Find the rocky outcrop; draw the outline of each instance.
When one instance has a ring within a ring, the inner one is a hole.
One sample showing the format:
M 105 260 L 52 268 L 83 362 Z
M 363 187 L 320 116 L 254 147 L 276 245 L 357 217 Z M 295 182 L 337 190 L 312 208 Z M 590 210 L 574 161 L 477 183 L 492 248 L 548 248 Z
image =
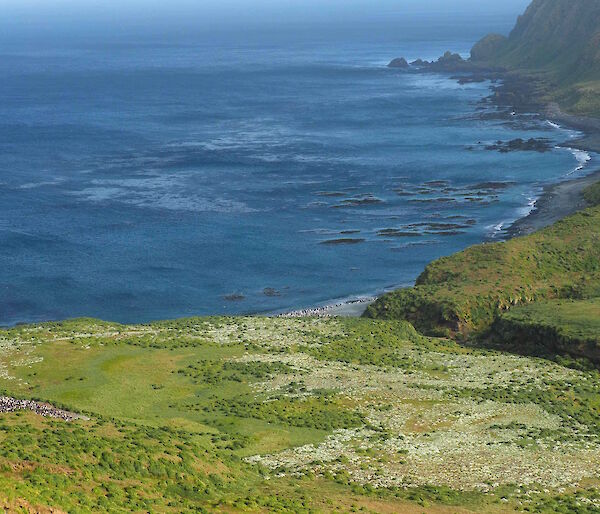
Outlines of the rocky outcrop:
M 400 58 L 396 58 L 391 61 L 388 65 L 389 68 L 407 69 L 410 66 L 405 58 L 401 57 Z
M 531 138 L 526 140 L 519 138 L 508 141 L 498 141 L 495 143 L 485 147 L 486 150 L 497 151 L 504 153 L 519 151 L 533 151 L 543 153 L 550 151 L 552 147 L 549 140 L 544 138 L 539 139 Z
M 43 417 L 48 417 L 61 419 L 70 422 L 78 419 L 89 420 L 89 418 L 75 413 L 59 409 L 49 404 L 36 402 L 31 400 L 22 400 L 9 397 L 0 396 L 0 413 L 6 413 L 24 410 L 28 410 Z
M 600 3 L 596 0 L 534 0 L 518 20 L 508 39 L 498 48 L 499 54 L 491 56 L 500 63 L 526 69 L 542 69 L 559 76 L 585 75 L 589 77 L 591 72 L 600 72 L 600 52 L 598 44 L 600 40 Z
M 418 59 L 409 64 L 404 58 L 398 58 L 391 61 L 388 65 L 388 67 L 404 69 L 413 68 L 416 70 L 439 72 L 469 72 L 480 71 L 481 67 L 467 60 L 463 59 L 461 55 L 447 51 L 440 58 L 435 61 L 429 61 Z

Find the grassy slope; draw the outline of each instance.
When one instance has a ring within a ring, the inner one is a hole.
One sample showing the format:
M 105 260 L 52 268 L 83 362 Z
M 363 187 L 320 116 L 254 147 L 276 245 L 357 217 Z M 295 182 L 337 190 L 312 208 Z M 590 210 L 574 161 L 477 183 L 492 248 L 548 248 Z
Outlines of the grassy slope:
M 383 296 L 367 310 L 367 317 L 410 320 L 419 329 L 430 333 L 457 332 L 464 334 L 485 332 L 502 312 L 516 305 L 552 298 L 587 298 L 600 296 L 600 207 L 594 207 L 571 216 L 535 234 L 501 243 L 479 245 L 430 264 L 418 279 L 415 287 L 394 292 Z
M 592 358 L 595 362 L 600 361 L 600 298 L 589 300 L 560 300 L 537 303 L 513 309 L 505 314 L 495 323 L 492 331 L 494 340 L 505 347 L 512 345 L 525 352 L 538 354 L 568 354 L 574 356 Z
M 505 317 L 517 321 L 527 322 L 528 319 L 546 326 L 555 328 L 557 332 L 563 333 L 565 337 L 598 343 L 600 343 L 600 298 L 576 301 L 570 300 L 560 300 L 529 305 L 514 309 L 505 314 Z
M 423 338 L 407 323 L 367 320 L 269 320 L 258 318 L 184 320 L 131 327 L 86 320 L 22 327 L 0 332 L 0 389 L 13 396 L 44 399 L 69 409 L 87 412 L 91 420 L 67 423 L 26 413 L 0 414 L 0 504 L 11 508 L 46 505 L 69 512 L 196 512 L 200 511 L 293 512 L 362 511 L 422 513 L 512 512 L 526 508 L 536 512 L 576 511 L 576 503 L 587 497 L 579 512 L 592 512 L 597 493 L 575 485 L 581 481 L 594 486 L 600 458 L 597 372 L 576 372 L 543 361 L 463 348 L 447 340 Z M 565 383 L 594 400 L 584 404 L 575 404 L 571 393 L 562 391 Z M 561 457 L 553 457 L 557 445 L 561 445 Z
M 600 205 L 600 181 L 598 183 L 587 188 L 584 192 L 584 197 L 590 205 Z

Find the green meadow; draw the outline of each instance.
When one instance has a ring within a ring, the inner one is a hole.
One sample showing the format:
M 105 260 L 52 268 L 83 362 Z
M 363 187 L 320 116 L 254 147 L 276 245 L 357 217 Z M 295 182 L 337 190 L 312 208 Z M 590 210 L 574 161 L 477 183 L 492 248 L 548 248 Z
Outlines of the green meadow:
M 22 411 L 0 414 L 0 503 L 7 511 L 62 512 L 368 512 L 448 513 L 485 512 L 595 512 L 600 506 L 596 485 L 600 455 L 597 370 L 570 368 L 547 360 L 462 346 L 449 339 L 420 336 L 406 321 L 320 319 L 205 318 L 129 326 L 86 320 L 22 326 L 0 332 L 0 387 L 6 396 L 43 401 L 90 418 L 69 422 Z

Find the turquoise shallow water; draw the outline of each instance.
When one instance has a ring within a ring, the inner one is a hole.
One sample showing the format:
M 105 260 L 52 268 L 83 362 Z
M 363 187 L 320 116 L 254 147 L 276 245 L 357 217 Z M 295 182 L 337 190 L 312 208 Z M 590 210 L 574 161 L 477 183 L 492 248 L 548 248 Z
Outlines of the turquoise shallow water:
M 555 144 L 575 135 L 529 115 L 496 119 L 480 101 L 489 94 L 490 83 L 461 86 L 447 76 L 410 74 L 387 69 L 384 64 L 395 55 L 430 58 L 450 48 L 465 52 L 480 33 L 445 27 L 433 33 L 412 23 L 411 28 L 374 39 L 336 36 L 324 41 L 287 40 L 283 35 L 245 45 L 239 41 L 105 46 L 5 49 L 0 62 L 0 255 L 0 324 L 83 316 L 130 322 L 203 314 L 229 314 L 292 309 L 411 283 L 429 261 L 479 242 L 501 237 L 501 229 L 526 212 L 544 184 L 582 173 L 594 165 L 582 154 L 559 148 L 543 154 L 527 152 L 504 154 L 484 150 L 485 144 L 520 137 L 547 137 Z M 489 20 L 478 31 L 502 30 Z

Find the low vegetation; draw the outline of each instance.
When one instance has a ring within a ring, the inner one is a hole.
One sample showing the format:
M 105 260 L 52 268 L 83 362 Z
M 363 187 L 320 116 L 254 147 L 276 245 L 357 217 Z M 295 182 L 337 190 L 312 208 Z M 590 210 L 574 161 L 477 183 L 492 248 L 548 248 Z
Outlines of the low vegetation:
M 595 488 L 600 457 L 597 371 L 571 369 L 549 361 L 459 346 L 451 340 L 423 337 L 404 321 L 321 319 L 207 318 L 129 326 L 85 320 L 17 327 L 0 333 L 0 388 L 6 396 L 41 400 L 85 416 L 69 421 L 42 417 L 30 411 L 0 413 L 0 504 L 5 508 L 73 512 L 351 512 L 465 513 L 470 512 L 593 512 L 600 509 L 600 498 Z
M 589 204 L 593 206 L 600 205 L 600 182 L 588 187 L 584 192 L 584 197 Z

